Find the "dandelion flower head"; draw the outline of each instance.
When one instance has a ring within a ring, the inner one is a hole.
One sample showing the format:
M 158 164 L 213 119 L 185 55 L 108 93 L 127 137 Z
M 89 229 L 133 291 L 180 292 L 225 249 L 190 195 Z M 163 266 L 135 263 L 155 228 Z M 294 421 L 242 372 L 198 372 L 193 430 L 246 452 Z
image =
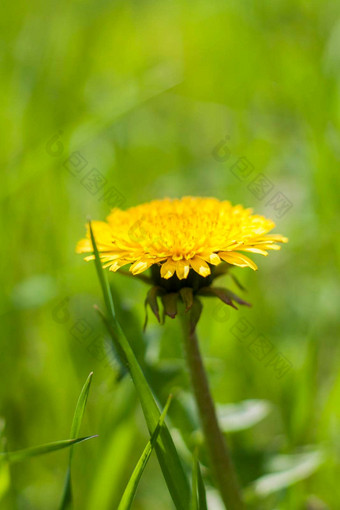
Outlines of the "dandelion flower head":
M 249 267 L 256 270 L 257 266 L 245 253 L 267 255 L 269 250 L 280 250 L 280 244 L 288 241 L 282 235 L 270 233 L 276 225 L 273 221 L 260 215 L 253 214 L 253 210 L 239 205 L 234 206 L 228 201 L 220 201 L 214 198 L 185 197 L 178 199 L 168 199 L 156 200 L 123 210 L 115 207 L 105 221 L 92 221 L 92 227 L 98 250 L 103 266 L 115 271 L 126 265 L 130 265 L 129 269 L 134 276 L 155 265 L 160 266 L 160 277 L 168 279 L 175 275 L 181 280 L 187 278 L 191 270 L 203 277 L 210 275 L 212 267 L 224 262 L 241 267 Z M 78 243 L 77 252 L 87 254 L 85 261 L 94 259 L 91 239 L 88 231 L 87 236 Z

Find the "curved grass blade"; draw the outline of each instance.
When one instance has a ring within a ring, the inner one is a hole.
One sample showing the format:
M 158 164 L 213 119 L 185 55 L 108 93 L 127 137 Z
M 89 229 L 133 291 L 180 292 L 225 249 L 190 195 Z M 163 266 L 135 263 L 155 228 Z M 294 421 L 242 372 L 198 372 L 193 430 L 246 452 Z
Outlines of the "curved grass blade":
M 191 497 L 190 510 L 199 510 L 198 499 L 198 465 L 197 452 L 196 450 L 193 457 L 192 476 L 192 492 Z
M 204 482 L 201 471 L 199 461 L 197 462 L 198 482 L 198 494 L 199 510 L 208 510 L 207 503 L 205 485 L 204 487 Z
M 170 395 L 169 397 L 155 429 L 140 458 L 130 478 L 123 495 L 119 505 L 118 510 L 130 510 L 133 501 L 138 487 L 139 482 L 146 466 L 159 435 L 160 432 L 171 401 L 172 396 Z
M 91 221 L 89 221 L 89 227 L 91 239 L 95 257 L 95 264 L 97 272 L 98 277 L 100 282 L 106 307 L 110 315 L 115 319 L 115 313 L 113 301 L 111 293 L 108 282 L 103 271 L 98 250 L 93 232 Z
M 208 510 L 207 506 L 206 493 L 203 479 L 200 468 L 200 464 L 198 458 L 198 452 L 196 448 L 193 456 L 192 479 L 192 492 L 190 510 Z
M 98 436 L 94 435 L 92 436 L 88 436 L 81 438 L 71 439 L 58 441 L 38 446 L 12 452 L 0 453 L 0 461 L 6 461 L 12 463 L 20 462 L 32 457 L 53 452 L 62 449 L 66 448 L 71 447 L 76 444 L 86 441 L 93 438 Z
M 8 463 L 2 463 L 0 466 L 0 503 L 9 489 L 10 487 L 10 472 Z
M 111 335 L 113 342 L 113 346 L 119 362 L 125 368 L 128 364 L 124 351 L 118 339 L 118 333 L 122 332 L 120 326 L 117 321 L 115 317 L 115 311 L 111 291 L 106 277 L 103 270 L 100 259 L 91 223 L 89 220 L 89 229 L 93 248 L 95 257 L 95 264 L 98 277 L 101 287 L 105 304 L 115 335 Z
M 10 487 L 11 480 L 10 479 L 10 470 L 8 462 L 2 462 L 0 465 L 0 503 L 5 496 Z M 6 441 L 4 436 L 5 422 L 0 416 L 0 445 L 1 449 L 7 451 L 7 446 Z
M 156 453 L 166 482 L 171 496 L 177 510 L 187 510 L 190 500 L 190 489 L 187 478 L 182 465 L 168 428 L 164 425 L 155 446 Z M 154 397 L 141 368 L 125 336 L 119 336 L 121 342 L 129 364 L 130 373 L 140 400 L 142 408 L 148 428 L 151 434 L 152 427 L 157 426 L 157 420 L 159 419 L 160 413 Z M 103 314 L 97 307 L 96 309 L 103 321 L 112 337 L 116 334 L 112 327 L 112 323 Z M 120 335 L 125 335 L 121 331 Z
M 89 227 L 95 258 L 95 262 L 98 275 L 101 284 L 108 315 L 108 319 L 100 312 L 99 312 L 110 334 L 115 345 L 119 346 L 120 350 L 123 354 L 136 388 L 150 434 L 155 430 L 160 416 L 160 412 L 151 389 L 137 360 L 133 351 L 116 318 L 113 303 L 111 292 L 102 268 L 91 224 L 89 222 Z M 166 482 L 171 496 L 175 505 L 178 510 L 188 510 L 190 503 L 190 486 L 174 444 L 166 424 L 165 423 L 161 430 L 155 446 L 155 450 Z
M 91 372 L 88 377 L 82 389 L 78 399 L 74 415 L 70 435 L 72 439 L 78 436 L 84 414 L 92 379 L 93 372 Z M 69 463 L 67 471 L 65 480 L 63 496 L 62 501 L 60 506 L 60 510 L 65 510 L 71 506 L 72 500 L 71 470 L 71 466 L 73 454 L 73 448 L 71 446 L 69 456 Z

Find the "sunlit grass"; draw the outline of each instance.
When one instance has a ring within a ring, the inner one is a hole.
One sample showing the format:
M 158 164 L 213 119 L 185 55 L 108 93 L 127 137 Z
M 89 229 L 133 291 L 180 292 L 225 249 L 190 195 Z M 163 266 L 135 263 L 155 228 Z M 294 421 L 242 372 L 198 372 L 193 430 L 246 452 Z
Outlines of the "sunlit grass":
M 280 255 L 257 260 L 261 277 L 246 271 L 236 275 L 249 292 L 243 295 L 253 308 L 225 315 L 208 299 L 198 330 L 215 398 L 221 404 L 258 400 L 267 402 L 271 412 L 251 427 L 231 433 L 232 451 L 244 487 L 277 468 L 294 472 L 309 453 L 322 449 L 326 460 L 312 476 L 267 495 L 260 508 L 286 510 L 302 508 L 313 496 L 336 508 L 339 500 L 338 471 L 340 393 L 338 303 L 339 240 L 335 233 L 339 204 L 338 140 L 339 40 L 339 6 L 332 1 L 255 3 L 243 2 L 75 2 L 43 3 L 29 2 L 4 3 L 0 92 L 0 115 L 3 132 L 0 142 L 2 167 L 0 197 L 3 239 L 1 313 L 0 414 L 5 423 L 1 450 L 12 452 L 68 436 L 80 388 L 92 369 L 95 373 L 81 431 L 82 436 L 98 433 L 97 439 L 78 445 L 72 463 L 72 483 L 75 508 L 115 509 L 150 436 L 129 375 L 117 380 L 120 368 L 111 352 L 110 338 L 92 305 L 96 302 L 103 310 L 96 273 L 74 254 L 74 245 L 83 234 L 86 218 L 105 218 L 111 207 L 84 186 L 83 177 L 72 174 L 63 163 L 77 150 L 86 159 L 88 172 L 94 167 L 126 198 L 126 207 L 159 197 L 191 195 L 212 196 L 253 207 L 255 212 L 270 215 L 272 208 L 267 203 L 276 192 L 283 192 L 294 206 L 281 218 L 273 218 L 291 241 Z M 174 388 L 180 389 L 169 410 L 167 423 L 171 429 L 183 429 L 184 435 L 174 434 L 175 445 L 191 478 L 193 444 L 197 435 L 197 417 L 192 408 L 176 322 L 168 321 L 162 329 L 150 316 L 147 332 L 143 335 L 145 284 L 118 275 L 110 277 L 118 318 L 158 402 L 164 403 Z M 21 507 L 54 510 L 62 497 L 68 458 L 67 449 L 12 465 L 10 474 L 0 467 L 0 506 L 6 510 Z M 233 327 L 240 316 L 250 322 L 256 335 L 264 335 L 293 365 L 281 380 L 235 336 Z M 144 472 L 133 505 L 136 510 L 171 510 L 173 505 L 156 458 L 153 454 Z M 262 172 L 274 186 L 272 193 L 260 201 L 249 189 L 250 181 Z M 230 168 L 243 156 L 252 165 L 254 174 L 242 182 Z M 230 159 L 218 162 L 213 150 L 224 140 Z M 58 134 L 61 152 L 51 155 L 46 145 Z M 214 497 L 203 467 L 209 500 Z M 101 346 L 109 353 L 109 365 Z

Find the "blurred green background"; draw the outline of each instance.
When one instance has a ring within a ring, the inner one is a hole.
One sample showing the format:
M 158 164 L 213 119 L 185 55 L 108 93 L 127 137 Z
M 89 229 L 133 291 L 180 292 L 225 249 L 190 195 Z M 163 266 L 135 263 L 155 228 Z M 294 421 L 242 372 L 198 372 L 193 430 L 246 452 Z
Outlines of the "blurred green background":
M 190 195 L 212 196 L 248 206 L 276 220 L 276 232 L 289 236 L 289 244 L 267 258 L 254 256 L 260 270 L 238 269 L 235 273 L 248 290 L 245 297 L 254 307 L 231 312 L 207 299 L 198 331 L 216 401 L 224 405 L 249 400 L 269 410 L 252 427 L 230 433 L 233 455 L 244 487 L 275 468 L 275 462 L 291 465 L 307 451 L 307 477 L 292 474 L 295 483 L 269 494 L 256 509 L 339 509 L 340 399 L 339 354 L 339 239 L 340 3 L 331 0 L 233 1 L 133 1 L 81 0 L 53 2 L 4 1 L 2 5 L 0 108 L 2 176 L 0 194 L 2 234 L 2 248 L 0 428 L 10 451 L 68 437 L 76 401 L 89 371 L 95 372 L 81 435 L 99 434 L 98 438 L 76 447 L 74 469 L 75 509 L 114 509 L 149 436 L 129 377 L 117 381 L 117 367 L 110 368 L 105 357 L 106 336 L 91 305 L 102 302 L 94 267 L 75 254 L 75 245 L 84 234 L 86 218 L 105 219 L 114 200 L 127 207 L 156 198 Z M 189 387 L 183 363 L 178 322 L 168 320 L 163 328 L 152 318 L 143 336 L 145 284 L 111 273 L 109 278 L 120 304 L 119 315 L 140 359 L 149 365 L 149 376 L 163 405 L 171 388 L 181 388 L 177 401 L 185 401 Z M 0 506 L 4 509 L 57 509 L 61 498 L 68 455 L 63 451 L 17 464 L 10 469 L 10 486 L 5 471 L 0 476 Z M 151 456 L 134 504 L 135 510 L 173 509 L 156 457 Z M 275 366 L 259 358 L 236 336 L 233 327 L 241 317 L 286 360 L 288 370 L 280 378 Z M 176 443 L 189 470 L 191 461 L 177 428 L 185 429 L 174 404 L 169 416 Z M 317 470 L 308 464 L 315 453 L 321 460 Z M 221 508 L 212 493 L 209 509 Z M 83 178 L 91 170 L 98 180 Z

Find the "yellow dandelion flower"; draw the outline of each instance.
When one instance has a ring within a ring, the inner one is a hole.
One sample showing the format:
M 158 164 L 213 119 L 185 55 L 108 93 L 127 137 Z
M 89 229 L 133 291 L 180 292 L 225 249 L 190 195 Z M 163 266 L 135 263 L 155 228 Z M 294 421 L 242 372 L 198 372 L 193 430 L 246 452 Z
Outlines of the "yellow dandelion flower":
M 257 269 L 256 264 L 244 253 L 250 253 L 267 255 L 269 250 L 280 250 L 279 243 L 286 243 L 288 239 L 278 234 L 269 234 L 276 225 L 273 221 L 260 215 L 253 214 L 253 210 L 239 205 L 234 206 L 228 201 L 220 201 L 214 198 L 184 197 L 180 199 L 169 199 L 157 200 L 124 210 L 114 208 L 105 221 L 93 221 L 92 227 L 103 266 L 115 271 L 130 263 L 131 274 L 136 275 L 155 265 L 160 268 L 161 279 L 169 279 L 175 275 L 180 280 L 187 279 L 192 270 L 205 278 L 211 274 L 212 266 L 217 266 L 223 261 L 235 266 Z M 92 260 L 94 256 L 89 231 L 87 237 L 77 244 L 77 253 L 90 253 L 84 260 Z

